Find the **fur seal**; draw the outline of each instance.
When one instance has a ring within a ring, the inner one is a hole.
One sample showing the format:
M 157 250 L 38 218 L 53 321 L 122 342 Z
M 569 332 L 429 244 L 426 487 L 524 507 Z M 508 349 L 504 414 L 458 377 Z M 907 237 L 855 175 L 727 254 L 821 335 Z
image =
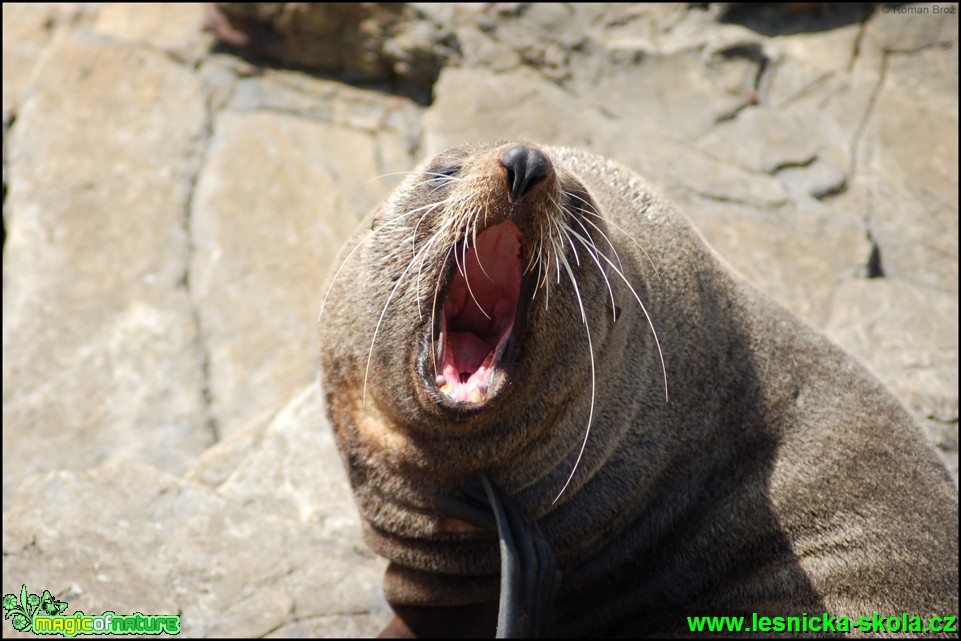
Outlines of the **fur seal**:
M 389 560 L 384 594 L 398 616 L 385 633 L 446 636 L 493 634 L 497 620 L 500 569 L 497 537 L 445 509 L 444 497 L 463 497 L 468 481 L 482 471 L 538 526 L 553 553 L 562 578 L 545 635 L 688 636 L 688 615 L 746 616 L 746 630 L 757 617 L 812 617 L 802 632 L 819 632 L 824 614 L 857 622 L 864 616 L 956 616 L 958 567 L 957 490 L 908 411 L 865 368 L 815 330 L 754 289 L 718 257 L 681 213 L 628 168 L 590 153 L 511 140 L 450 149 L 420 164 L 349 239 L 328 289 L 321 315 L 322 373 L 328 412 L 371 548 Z

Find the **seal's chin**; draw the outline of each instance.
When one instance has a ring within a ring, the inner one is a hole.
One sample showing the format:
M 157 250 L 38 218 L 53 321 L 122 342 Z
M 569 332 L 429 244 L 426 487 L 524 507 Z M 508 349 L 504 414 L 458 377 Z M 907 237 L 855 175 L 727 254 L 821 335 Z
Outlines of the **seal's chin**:
M 436 385 L 439 391 L 454 401 L 476 404 L 486 402 L 492 393 L 493 378 L 509 340 L 517 313 L 523 268 L 522 261 L 523 246 L 521 233 L 513 223 L 505 222 L 489 228 L 478 236 L 475 244 L 459 255 L 441 313 Z

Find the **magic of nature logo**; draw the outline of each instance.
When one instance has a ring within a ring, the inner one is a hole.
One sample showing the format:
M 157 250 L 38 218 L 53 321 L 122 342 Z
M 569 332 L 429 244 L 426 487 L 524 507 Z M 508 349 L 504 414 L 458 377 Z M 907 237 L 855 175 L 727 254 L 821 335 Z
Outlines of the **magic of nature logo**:
M 16 631 L 28 633 L 73 637 L 79 634 L 115 634 L 122 635 L 166 634 L 175 635 L 180 633 L 180 615 L 145 615 L 139 612 L 128 615 L 119 615 L 111 611 L 95 615 L 87 615 L 79 611 L 72 614 L 64 614 L 68 604 L 58 599 L 46 589 L 41 595 L 29 593 L 24 583 L 19 594 L 5 594 L 2 599 L 5 619 L 9 620 Z

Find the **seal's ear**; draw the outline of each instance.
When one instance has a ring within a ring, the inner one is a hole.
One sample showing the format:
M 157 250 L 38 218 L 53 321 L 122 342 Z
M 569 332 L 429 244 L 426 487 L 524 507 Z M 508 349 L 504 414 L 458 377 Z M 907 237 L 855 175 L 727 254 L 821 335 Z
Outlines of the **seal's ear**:
M 367 217 L 369 220 L 369 231 L 375 232 L 386 223 L 388 219 L 388 209 L 383 201 L 372 210 L 370 212 Z

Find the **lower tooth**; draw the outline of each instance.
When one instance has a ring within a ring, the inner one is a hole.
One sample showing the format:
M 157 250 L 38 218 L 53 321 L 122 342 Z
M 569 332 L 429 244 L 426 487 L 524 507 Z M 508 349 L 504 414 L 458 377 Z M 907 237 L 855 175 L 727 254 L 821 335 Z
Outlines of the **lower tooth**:
M 483 395 L 480 391 L 475 389 L 471 391 L 470 396 L 470 401 L 473 403 L 477 403 L 483 400 Z

